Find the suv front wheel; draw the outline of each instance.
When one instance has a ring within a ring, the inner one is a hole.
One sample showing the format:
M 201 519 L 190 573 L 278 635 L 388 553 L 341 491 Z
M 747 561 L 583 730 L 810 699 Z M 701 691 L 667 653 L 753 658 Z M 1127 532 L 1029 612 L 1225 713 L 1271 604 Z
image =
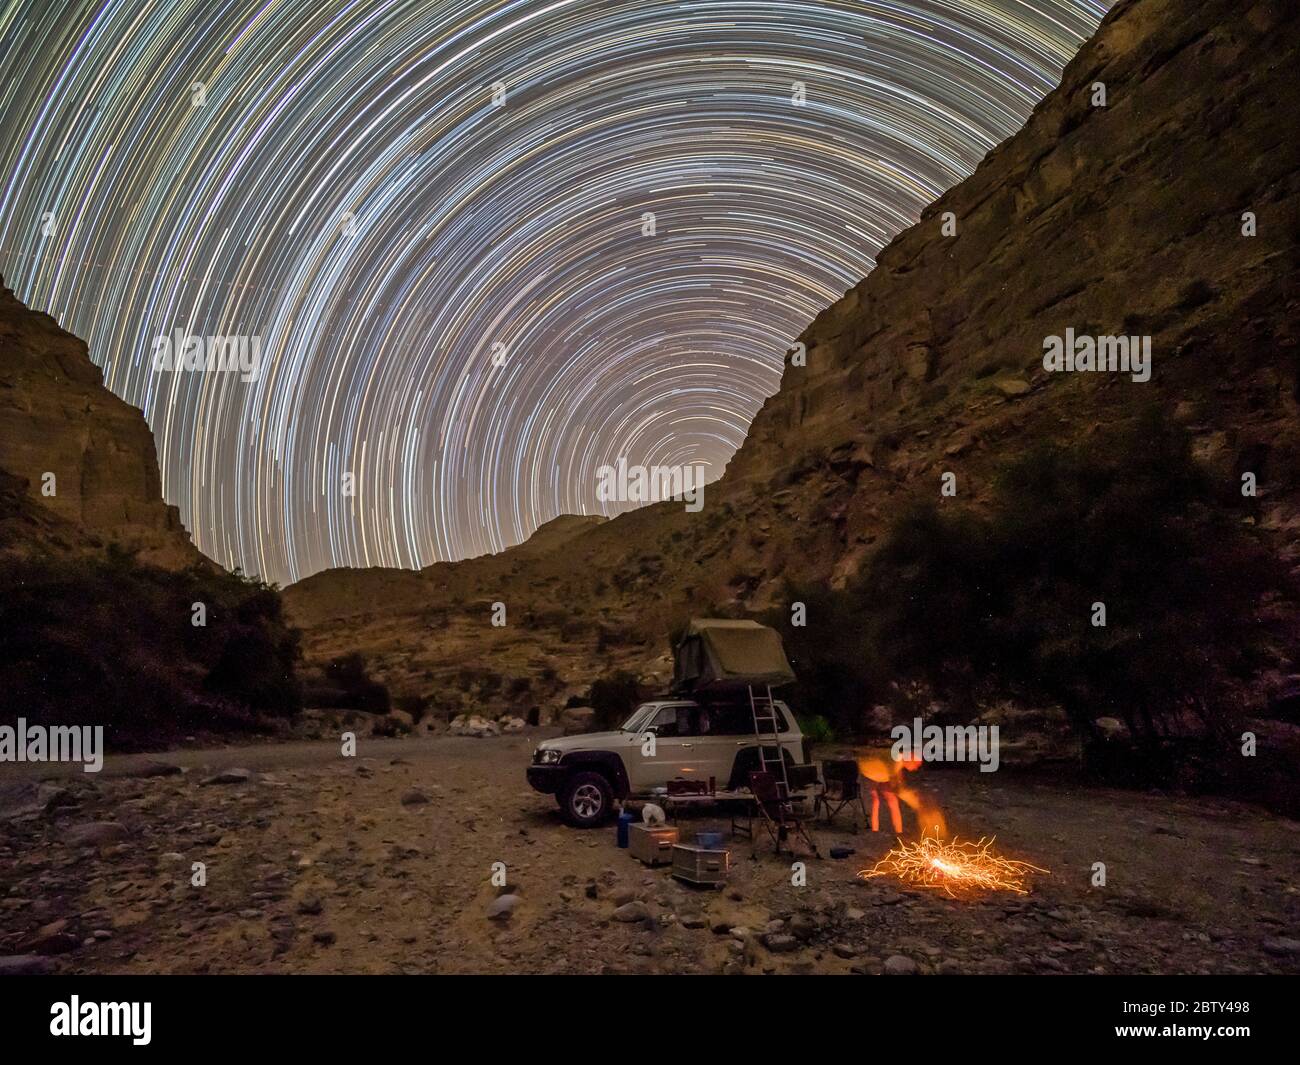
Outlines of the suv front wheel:
M 612 812 L 614 799 L 613 791 L 607 779 L 599 772 L 581 771 L 572 774 L 562 786 L 557 796 L 557 800 L 565 820 L 572 826 L 582 828 L 596 827 L 606 822 Z

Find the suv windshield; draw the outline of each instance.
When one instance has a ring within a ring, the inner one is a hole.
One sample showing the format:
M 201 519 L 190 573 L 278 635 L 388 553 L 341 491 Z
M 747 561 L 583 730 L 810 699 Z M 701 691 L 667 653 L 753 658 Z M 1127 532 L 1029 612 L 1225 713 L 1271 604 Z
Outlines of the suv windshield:
M 648 703 L 637 707 L 620 727 L 620 731 L 638 732 L 642 730 L 656 711 L 656 704 Z

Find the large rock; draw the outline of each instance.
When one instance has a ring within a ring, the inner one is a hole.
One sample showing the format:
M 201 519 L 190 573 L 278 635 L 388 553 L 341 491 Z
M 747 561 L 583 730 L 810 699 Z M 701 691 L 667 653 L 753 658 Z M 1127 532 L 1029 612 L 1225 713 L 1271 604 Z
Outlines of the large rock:
M 164 503 L 154 438 L 141 412 L 104 387 L 102 371 L 90 359 L 85 342 L 60 328 L 55 319 L 24 306 L 0 280 L 0 468 L 15 490 L 11 507 L 0 508 L 0 544 L 7 550 L 25 554 L 38 549 L 98 550 L 103 542 L 115 542 L 139 551 L 139 559 L 171 569 L 206 561 L 194 548 L 174 506 Z M 44 493 L 48 473 L 53 475 L 53 494 Z
M 579 734 L 593 731 L 596 712 L 592 707 L 573 707 L 564 709 L 559 717 L 565 735 Z
M 487 719 L 477 714 L 459 715 L 450 722 L 449 730 L 451 734 L 469 736 L 480 738 L 500 735 L 501 727 L 497 721 Z

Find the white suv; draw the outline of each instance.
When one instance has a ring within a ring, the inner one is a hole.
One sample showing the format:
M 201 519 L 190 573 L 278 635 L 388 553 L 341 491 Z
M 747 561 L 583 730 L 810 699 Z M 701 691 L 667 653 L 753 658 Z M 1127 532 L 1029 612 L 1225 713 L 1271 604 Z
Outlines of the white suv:
M 759 746 L 748 700 L 726 702 L 665 699 L 640 704 L 618 730 L 545 740 L 536 747 L 526 779 L 536 791 L 554 795 L 568 823 L 586 828 L 604 823 L 612 813 L 615 800 L 631 796 L 649 798 L 675 778 L 714 782 L 719 792 L 748 787 L 748 772 L 759 769 Z M 780 731 L 779 740 L 787 765 L 804 763 L 803 737 L 794 716 L 784 702 L 774 701 Z

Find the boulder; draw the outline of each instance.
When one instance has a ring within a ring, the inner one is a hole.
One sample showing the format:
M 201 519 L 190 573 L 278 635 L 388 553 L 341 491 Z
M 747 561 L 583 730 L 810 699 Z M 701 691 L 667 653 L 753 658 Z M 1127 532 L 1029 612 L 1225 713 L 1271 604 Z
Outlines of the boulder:
M 560 720 L 565 735 L 581 734 L 593 731 L 596 713 L 592 707 L 572 707 L 561 711 Z

